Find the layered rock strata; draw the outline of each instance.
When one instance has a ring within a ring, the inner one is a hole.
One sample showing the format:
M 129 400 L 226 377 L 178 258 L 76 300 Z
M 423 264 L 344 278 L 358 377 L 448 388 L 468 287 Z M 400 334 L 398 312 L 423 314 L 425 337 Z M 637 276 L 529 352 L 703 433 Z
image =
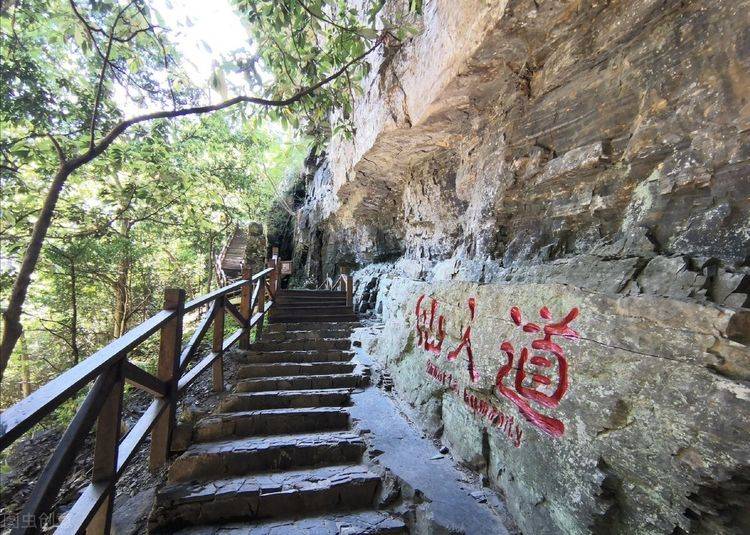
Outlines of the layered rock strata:
M 306 184 L 306 198 L 295 219 L 295 252 L 300 268 L 320 281 L 344 261 L 362 268 L 357 274 L 359 309 L 379 316 L 387 326 L 371 350 L 389 364 L 397 392 L 421 407 L 425 424 L 442 434 L 462 460 L 487 473 L 493 484 L 504 492 L 522 530 L 531 533 L 736 533 L 748 530 L 750 374 L 750 52 L 750 1 L 711 1 L 432 0 L 424 2 L 420 35 L 391 47 L 378 58 L 352 115 L 357 129 L 352 140 L 333 139 Z M 567 326 L 579 335 L 558 339 L 553 329 L 575 308 L 579 314 Z M 469 341 L 477 379 L 472 381 L 466 350 Z

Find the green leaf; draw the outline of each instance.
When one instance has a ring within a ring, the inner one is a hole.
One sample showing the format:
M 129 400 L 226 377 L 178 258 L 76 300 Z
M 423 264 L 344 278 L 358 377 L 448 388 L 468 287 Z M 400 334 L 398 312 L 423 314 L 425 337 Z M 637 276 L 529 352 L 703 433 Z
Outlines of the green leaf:
M 130 72 L 134 74 L 138 72 L 139 71 L 141 67 L 141 63 L 138 57 L 132 57 L 128 62 L 128 68 Z
M 379 37 L 380 33 L 378 30 L 371 28 L 362 28 L 357 32 L 359 33 L 365 37 L 369 39 L 375 39 Z

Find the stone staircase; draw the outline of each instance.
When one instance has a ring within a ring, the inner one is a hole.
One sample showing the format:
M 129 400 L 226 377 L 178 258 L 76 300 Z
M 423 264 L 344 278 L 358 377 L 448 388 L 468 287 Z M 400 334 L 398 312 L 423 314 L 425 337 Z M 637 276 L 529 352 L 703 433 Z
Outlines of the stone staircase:
M 356 321 L 343 292 L 290 290 L 280 291 L 262 340 L 253 344 L 251 350 L 242 354 L 232 393 L 222 400 L 217 413 L 200 420 L 194 428 L 192 445 L 170 465 L 167 484 L 159 492 L 148 524 L 152 532 L 191 534 L 387 534 L 408 532 L 402 520 L 374 508 L 382 481 L 364 464 L 365 442 L 352 428 L 348 411 L 353 390 L 369 382 L 368 371 L 352 362 L 348 337 Z

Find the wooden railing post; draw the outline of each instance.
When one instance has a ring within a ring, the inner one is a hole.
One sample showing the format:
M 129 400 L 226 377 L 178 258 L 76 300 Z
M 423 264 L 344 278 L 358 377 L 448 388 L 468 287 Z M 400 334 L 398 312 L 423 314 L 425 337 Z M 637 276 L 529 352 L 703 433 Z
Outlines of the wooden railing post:
M 278 287 L 278 272 L 276 268 L 276 257 L 268 262 L 268 267 L 273 268 L 273 270 L 270 274 L 270 289 L 273 297 L 275 297 L 276 292 Z
M 114 384 L 103 403 L 96 425 L 96 438 L 91 481 L 95 484 L 104 484 L 109 487 L 108 492 L 103 502 L 99 506 L 86 530 L 86 535 L 104 535 L 110 532 L 116 481 L 116 471 L 121 420 L 124 379 L 124 361 L 120 361 L 109 373 L 115 374 Z
M 274 261 L 274 294 L 279 290 L 281 282 L 281 261 L 279 255 L 279 247 L 272 247 L 272 258 Z
M 350 268 L 347 266 L 341 266 L 340 270 L 343 277 L 344 287 L 343 289 L 346 293 L 346 303 L 348 307 L 353 307 L 353 289 L 352 278 L 350 272 Z
M 279 262 L 277 253 L 267 269 L 256 275 L 258 287 L 251 287 L 252 278 L 246 271 L 243 280 L 211 292 L 186 303 L 184 290 L 165 289 L 164 309 L 90 356 L 86 361 L 63 373 L 17 404 L 4 410 L 0 416 L 0 447 L 3 451 L 27 431 L 93 380 L 93 385 L 51 454 L 23 508 L 21 516 L 28 524 L 13 530 L 14 534 L 39 530 L 33 521 L 49 511 L 86 438 L 96 422 L 96 439 L 93 457 L 91 480 L 60 525 L 59 533 L 105 534 L 111 531 L 113 504 L 118 475 L 134 457 L 140 444 L 151 434 L 150 467 L 153 472 L 164 466 L 169 456 L 177 409 L 177 394 L 190 386 L 209 366 L 213 365 L 215 388 L 223 389 L 223 352 L 245 336 L 247 341 L 251 327 L 258 327 L 258 338 L 262 330 L 267 304 L 266 292 L 272 296 L 272 287 L 267 277 L 275 277 L 278 289 Z M 126 381 L 156 398 L 125 437 L 120 441 L 124 385 Z M 158 331 L 160 336 L 157 372 L 153 375 L 127 360 L 127 354 Z M 184 313 L 198 310 L 210 303 L 209 311 L 200 322 L 186 347 L 182 348 Z M 207 331 L 214 320 L 213 351 L 183 374 Z M 224 339 L 224 318 L 228 310 L 244 327 Z M 242 291 L 241 312 L 226 299 Z M 259 314 L 253 314 L 253 300 L 257 303 Z
M 252 292 L 251 273 L 249 268 L 245 267 L 242 274 L 242 278 L 247 281 L 246 285 L 242 287 L 241 294 L 241 299 L 239 311 L 248 324 L 252 316 L 251 303 Z M 243 326 L 243 333 L 239 341 L 239 348 L 245 350 L 249 349 L 250 345 L 250 330 L 248 326 Z
M 214 392 L 222 392 L 224 388 L 223 357 L 224 329 L 224 320 L 225 316 L 224 297 L 222 296 L 216 299 L 216 312 L 214 318 L 214 325 L 212 351 L 218 354 L 212 365 L 212 383 Z
M 185 292 L 181 289 L 165 289 L 165 296 L 164 309 L 177 311 L 175 316 L 162 326 L 157 374 L 157 378 L 166 382 L 168 386 L 168 406 L 158 419 L 153 428 L 150 455 L 150 468 L 154 472 L 166 462 L 170 449 L 172 432 L 174 428 L 176 414 L 177 388 L 179 376 L 179 359 L 181 351 Z
M 257 299 L 257 309 L 259 313 L 263 313 L 265 306 L 265 294 L 266 290 L 265 285 L 265 275 L 259 279 L 259 289 Z M 265 316 L 262 316 L 259 321 L 257 325 L 256 332 L 256 340 L 261 340 L 262 336 L 263 327 Z

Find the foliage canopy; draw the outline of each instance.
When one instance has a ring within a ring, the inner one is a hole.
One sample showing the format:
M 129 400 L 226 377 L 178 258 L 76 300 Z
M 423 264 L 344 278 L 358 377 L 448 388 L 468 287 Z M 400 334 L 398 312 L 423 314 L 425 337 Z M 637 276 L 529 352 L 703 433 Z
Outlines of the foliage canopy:
M 211 259 L 231 225 L 264 217 L 286 166 L 303 155 L 302 142 L 291 143 L 282 126 L 299 127 L 298 113 L 321 124 L 337 101 L 326 85 L 347 77 L 347 87 L 362 74 L 353 72 L 366 52 L 375 50 L 379 36 L 347 12 L 324 14 L 332 8 L 319 0 L 235 3 L 256 42 L 220 65 L 210 78 L 214 91 L 242 93 L 250 89 L 258 95 L 206 105 L 210 90 L 190 78 L 160 13 L 145 1 L 18 0 L 3 3 L 0 13 L 0 81 L 3 97 L 0 107 L 1 238 L 0 293 L 4 315 L 3 356 L 0 372 L 15 347 L 9 383 L 41 383 L 160 307 L 160 289 L 172 284 L 197 293 L 211 284 Z M 249 87 L 225 83 L 231 72 L 255 72 Z M 304 52 L 306 60 L 292 67 L 290 45 Z M 3 402 L 9 402 L 22 392 L 15 386 L 3 389 Z M 252 110 L 232 106 L 236 102 L 261 104 Z M 146 113 L 132 121 L 126 118 L 135 109 Z M 321 24 L 336 24 L 334 32 L 326 32 Z M 27 329 L 19 347 L 22 322 Z M 166 119 L 189 116 L 176 123 Z M 279 78 L 282 71 L 296 78 Z

